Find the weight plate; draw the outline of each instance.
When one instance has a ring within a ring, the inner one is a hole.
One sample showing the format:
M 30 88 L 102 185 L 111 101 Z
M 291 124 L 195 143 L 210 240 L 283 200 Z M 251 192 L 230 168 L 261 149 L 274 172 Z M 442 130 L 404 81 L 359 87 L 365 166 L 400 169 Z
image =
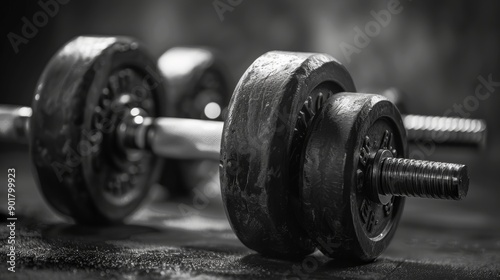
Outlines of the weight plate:
M 347 90 L 355 91 L 354 84 L 347 70 L 338 62 L 328 55 L 318 54 L 282 52 L 270 52 L 261 56 L 249 67 L 240 80 L 231 99 L 222 139 L 220 175 L 222 194 L 226 212 L 233 229 L 238 237 L 246 246 L 263 254 L 283 258 L 296 258 L 310 253 L 314 250 L 314 246 L 300 225 L 295 211 L 298 206 L 299 172 L 300 157 L 304 138 L 308 125 L 316 112 L 330 95 Z
M 371 179 L 371 161 L 380 149 L 386 150 L 398 157 L 405 157 L 407 153 L 406 140 L 406 133 L 399 113 L 395 106 L 386 99 L 378 95 L 355 93 L 342 93 L 331 97 L 312 123 L 306 137 L 302 158 L 302 186 L 300 194 L 304 225 L 310 236 L 322 252 L 332 258 L 349 258 L 365 261 L 374 260 L 387 247 L 395 231 L 403 209 L 404 197 L 394 197 L 380 200 L 373 198 Z
M 47 65 L 38 83 L 33 103 L 33 114 L 30 125 L 30 141 L 34 170 L 38 178 L 38 184 L 47 201 L 58 211 L 73 218 L 78 222 L 88 224 L 96 224 L 120 222 L 138 207 L 144 198 L 158 171 L 161 161 L 148 152 L 126 150 L 117 144 L 115 131 L 125 117 L 130 115 L 132 109 L 146 116 L 156 117 L 164 115 L 164 86 L 153 62 L 138 43 L 127 37 L 77 37 L 57 52 Z
M 226 108 L 228 104 L 232 93 L 229 88 L 227 72 L 222 64 L 221 60 L 212 50 L 205 48 L 176 47 L 169 50 L 162 55 L 158 61 L 158 66 L 162 74 L 168 82 L 169 88 L 168 104 L 173 106 L 172 111 L 176 117 L 209 120 L 222 120 L 222 113 Z
M 158 66 L 162 74 L 168 82 L 169 90 L 168 102 L 173 108 L 169 111 L 174 113 L 173 117 L 221 121 L 230 99 L 232 92 L 229 88 L 227 72 L 220 58 L 211 49 L 190 47 L 175 47 L 164 53 L 158 60 Z M 189 194 L 193 188 L 203 188 L 213 175 L 218 173 L 218 164 L 211 161 L 189 160 L 169 160 L 165 160 L 165 166 L 160 178 L 160 184 L 167 187 L 171 196 L 180 196 Z

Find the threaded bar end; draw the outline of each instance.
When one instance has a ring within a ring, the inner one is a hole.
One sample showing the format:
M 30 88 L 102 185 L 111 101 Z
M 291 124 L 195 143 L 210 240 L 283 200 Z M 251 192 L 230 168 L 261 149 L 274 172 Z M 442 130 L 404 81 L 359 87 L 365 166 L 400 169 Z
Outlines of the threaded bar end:
M 385 158 L 383 160 L 380 172 L 380 183 L 378 192 L 383 195 L 391 195 L 443 199 L 456 200 L 460 200 L 467 196 L 469 180 L 467 168 L 465 165 L 451 163 L 447 163 L 399 158 Z

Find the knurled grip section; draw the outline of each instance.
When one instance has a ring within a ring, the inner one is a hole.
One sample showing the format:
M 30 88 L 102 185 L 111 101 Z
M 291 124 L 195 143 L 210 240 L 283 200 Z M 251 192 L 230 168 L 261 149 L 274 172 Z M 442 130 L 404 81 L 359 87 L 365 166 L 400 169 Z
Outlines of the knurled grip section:
M 6 105 L 2 105 L 0 108 L 0 141 L 22 143 L 27 143 L 27 138 L 29 131 L 29 119 L 32 113 L 31 108 L 27 107 L 12 106 Z
M 382 163 L 380 177 L 379 193 L 383 195 L 391 195 L 444 199 L 459 200 L 465 197 L 467 193 L 469 180 L 466 166 L 460 164 L 436 162 L 410 159 L 396 158 L 385 158 Z
M 172 118 L 158 118 L 154 120 L 149 128 L 147 139 L 147 146 L 157 155 L 169 158 L 186 159 L 210 159 L 218 161 L 220 157 L 221 139 L 223 127 L 223 122 L 188 119 Z
M 414 115 L 405 115 L 403 118 L 404 124 L 407 131 L 409 141 L 431 141 L 437 144 L 456 144 L 478 146 L 482 148 L 486 146 L 486 132 L 487 134 L 486 124 L 483 120 L 462 118 Z

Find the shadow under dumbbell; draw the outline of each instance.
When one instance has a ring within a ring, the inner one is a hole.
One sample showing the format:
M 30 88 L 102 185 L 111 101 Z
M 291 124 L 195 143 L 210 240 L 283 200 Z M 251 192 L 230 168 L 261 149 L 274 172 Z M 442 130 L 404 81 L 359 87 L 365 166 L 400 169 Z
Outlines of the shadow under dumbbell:
M 347 260 L 333 260 L 323 255 L 318 251 L 302 259 L 290 261 L 273 259 L 257 254 L 251 254 L 241 258 L 240 262 L 244 266 L 259 272 L 264 276 L 266 271 L 281 275 L 283 279 L 311 279 L 336 277 L 345 278 L 355 278 L 364 275 L 369 275 L 373 277 L 377 276 L 381 277 L 387 275 L 393 270 L 395 266 L 393 261 L 384 259 L 379 259 L 372 263 L 363 263 Z

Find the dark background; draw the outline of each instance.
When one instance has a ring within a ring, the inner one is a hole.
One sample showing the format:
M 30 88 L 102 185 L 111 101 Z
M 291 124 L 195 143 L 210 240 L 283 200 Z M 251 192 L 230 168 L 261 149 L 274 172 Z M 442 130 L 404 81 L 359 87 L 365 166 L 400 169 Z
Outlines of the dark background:
M 60 5 L 60 10 L 28 43 L 19 45 L 19 53 L 15 54 L 5 34 L 2 40 L 2 70 L 6 72 L 0 77 L 3 86 L 1 101 L 17 104 L 30 104 L 34 86 L 44 66 L 57 49 L 77 35 L 126 35 L 135 37 L 147 45 L 152 54 L 157 57 L 170 47 L 181 45 L 198 45 L 211 46 L 220 49 L 235 81 L 258 56 L 269 50 L 282 50 L 330 53 L 341 61 L 346 62 L 339 48 L 341 41 L 352 43 L 353 27 L 357 26 L 363 29 L 366 22 L 374 20 L 369 11 L 379 11 L 387 8 L 387 1 L 328 1 L 324 0 L 302 1 L 243 1 L 231 11 L 225 12 L 221 21 L 211 1 L 180 0 L 176 1 L 126 1 L 120 0 L 98 1 L 85 1 L 69 0 L 68 4 Z M 415 1 L 401 0 L 400 5 L 403 9 L 401 13 L 393 16 L 387 27 L 382 30 L 361 53 L 352 56 L 353 61 L 345 64 L 354 78 L 358 88 L 382 88 L 395 85 L 411 94 L 410 110 L 439 115 L 455 103 L 461 103 L 465 97 L 473 92 L 478 76 L 491 74 L 499 80 L 500 42 L 500 19 L 497 15 L 500 8 L 498 1 Z M 33 15 L 41 9 L 37 1 L 10 1 L 2 7 L 2 27 L 5 33 L 11 32 L 21 34 L 22 16 L 32 20 Z M 494 107 L 499 104 L 498 93 L 485 103 L 471 116 L 494 121 L 499 114 Z
M 374 19 L 369 11 L 379 11 L 387 8 L 387 1 L 330 1 L 324 0 L 302 1 L 285 0 L 269 1 L 244 0 L 231 11 L 224 13 L 222 22 L 211 1 L 180 0 L 172 1 L 91 0 L 83 1 L 71 0 L 60 8 L 27 44 L 21 44 L 16 55 L 7 37 L 9 31 L 21 35 L 22 17 L 27 17 L 31 22 L 33 15 L 41 9 L 37 1 L 17 0 L 2 4 L 2 43 L 1 48 L 0 103 L 30 105 L 37 79 L 52 55 L 69 40 L 78 35 L 125 35 L 137 38 L 147 46 L 155 58 L 170 48 L 181 45 L 215 47 L 222 52 L 234 86 L 244 71 L 258 56 L 270 50 L 321 52 L 329 53 L 345 64 L 353 77 L 358 89 L 377 91 L 394 85 L 408 93 L 408 110 L 412 113 L 441 115 L 456 103 L 461 104 L 467 96 L 473 95 L 479 76 L 487 77 L 491 74 L 494 81 L 500 81 L 500 1 L 485 1 L 401 1 L 402 12 L 392 17 L 388 25 L 358 54 L 353 54 L 349 63 L 343 55 L 338 45 L 342 42 L 352 43 L 354 26 L 364 29 L 366 23 Z M 446 240 L 456 234 L 468 236 L 473 233 L 488 232 L 488 242 L 480 243 L 488 253 L 490 247 L 500 248 L 499 218 L 500 208 L 500 188 L 497 177 L 500 165 L 500 132 L 498 122 L 500 115 L 500 86 L 486 101 L 480 101 L 478 109 L 470 112 L 472 118 L 484 118 L 488 125 L 488 147 L 484 150 L 448 148 L 439 149 L 429 155 L 429 159 L 469 164 L 471 184 L 468 198 L 462 202 L 445 202 L 414 199 L 409 201 L 403 220 L 404 233 L 415 226 L 424 232 L 420 240 L 424 240 L 427 233 L 439 227 L 441 239 Z M 26 184 L 34 184 L 29 177 L 29 164 L 26 147 L 5 145 L 0 146 L 0 166 L 9 166 L 14 155 L 26 171 Z M 463 238 L 467 248 L 475 246 L 476 235 L 471 239 Z M 434 250 L 435 256 L 430 258 L 433 263 L 442 256 Z M 496 252 L 489 260 L 499 260 Z M 472 258 L 482 262 L 481 255 Z M 392 253 L 399 251 L 393 246 Z

